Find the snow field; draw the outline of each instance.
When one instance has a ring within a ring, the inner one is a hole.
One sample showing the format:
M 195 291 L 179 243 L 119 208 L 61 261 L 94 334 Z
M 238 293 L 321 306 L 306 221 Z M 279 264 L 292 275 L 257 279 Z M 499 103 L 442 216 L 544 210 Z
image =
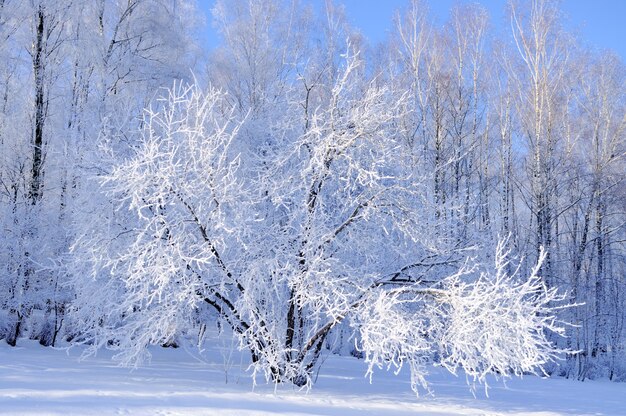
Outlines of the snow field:
M 510 380 L 504 385 L 501 381 L 491 380 L 488 399 L 479 386 L 474 397 L 467 387 L 464 376 L 455 377 L 440 369 L 431 368 L 429 378 L 433 394 L 423 394 L 418 398 L 411 392 L 408 371 L 395 376 L 392 372 L 379 371 L 374 374 L 372 385 L 365 376 L 366 367 L 363 361 L 348 357 L 327 356 L 317 376 L 317 382 L 309 392 L 285 385 L 277 386 L 259 381 L 256 387 L 246 370 L 247 358 L 227 348 L 225 343 L 218 340 L 215 347 L 201 353 L 194 350 L 151 348 L 152 360 L 148 365 L 134 369 L 118 367 L 107 350 L 97 356 L 80 360 L 81 348 L 66 350 L 40 347 L 36 341 L 20 340 L 14 349 L 0 342 L 0 414 L 17 415 L 328 415 L 355 416 L 378 415 L 530 415 L 540 416 L 567 415 L 626 415 L 626 384 L 598 381 L 582 383 L 563 379 L 543 379 L 536 377 Z

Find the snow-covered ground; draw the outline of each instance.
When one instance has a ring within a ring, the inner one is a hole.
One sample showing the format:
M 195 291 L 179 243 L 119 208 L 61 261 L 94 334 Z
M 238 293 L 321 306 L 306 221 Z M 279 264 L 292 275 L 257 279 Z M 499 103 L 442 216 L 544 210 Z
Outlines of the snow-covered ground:
M 385 372 L 376 373 L 372 384 L 364 377 L 365 367 L 361 361 L 351 358 L 330 356 L 326 358 L 316 384 L 309 393 L 281 385 L 276 392 L 273 385 L 260 384 L 253 389 L 251 378 L 244 371 L 238 353 L 228 357 L 228 348 L 202 354 L 182 349 L 153 349 L 152 363 L 134 370 L 118 367 L 107 352 L 79 361 L 80 351 L 77 347 L 68 351 L 41 347 L 33 341 L 21 340 L 15 349 L 0 341 L 0 413 L 15 415 L 131 414 L 154 415 L 337 415 L 345 416 L 396 415 L 626 415 L 626 384 L 597 381 L 581 383 L 569 380 L 531 377 L 509 381 L 506 385 L 493 381 L 487 398 L 482 390 L 476 391 L 476 399 L 468 389 L 463 377 L 456 378 L 435 368 L 429 378 L 434 394 L 417 397 L 410 390 L 408 377 Z

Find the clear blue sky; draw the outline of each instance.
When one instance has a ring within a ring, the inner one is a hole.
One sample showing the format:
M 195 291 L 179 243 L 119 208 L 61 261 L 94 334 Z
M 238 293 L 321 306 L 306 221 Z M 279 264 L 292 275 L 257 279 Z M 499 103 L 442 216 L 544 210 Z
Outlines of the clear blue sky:
M 562 0 L 562 9 L 569 20 L 568 28 L 579 34 L 580 39 L 588 45 L 601 49 L 613 49 L 626 63 L 626 0 Z M 408 4 L 408 0 L 337 0 L 337 3 L 345 5 L 347 17 L 353 25 L 361 30 L 371 43 L 383 41 L 391 27 L 392 17 L 396 10 L 404 7 Z M 492 24 L 496 30 L 501 30 L 504 25 L 504 11 L 507 0 L 470 0 L 483 5 L 487 8 L 490 14 Z M 460 0 L 431 0 L 427 2 L 433 16 L 440 23 L 444 22 L 450 9 Z M 208 22 L 206 36 L 209 45 L 216 45 L 217 37 L 210 24 L 210 10 L 215 0 L 199 0 L 202 9 L 207 15 Z M 322 7 L 324 0 L 302 0 L 311 3 L 318 7 Z

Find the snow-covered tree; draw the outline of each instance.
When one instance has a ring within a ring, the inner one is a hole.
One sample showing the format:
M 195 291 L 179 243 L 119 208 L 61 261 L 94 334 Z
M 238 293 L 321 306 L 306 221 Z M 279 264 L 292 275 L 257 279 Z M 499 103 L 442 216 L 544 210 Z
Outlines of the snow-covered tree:
M 104 345 L 120 351 L 118 357 L 128 364 L 145 358 L 147 345 L 169 343 L 198 323 L 218 319 L 229 325 L 241 348 L 251 352 L 253 373 L 272 381 L 308 385 L 331 332 L 340 324 L 347 325 L 356 333 L 355 348 L 363 353 L 370 368 L 410 366 L 414 389 L 425 385 L 425 363 L 436 362 L 455 372 L 459 367 L 480 382 L 487 374 L 516 375 L 536 370 L 556 357 L 556 351 L 546 339 L 546 330 L 563 333 L 555 317 L 554 302 L 561 300 L 555 289 L 548 290 L 534 272 L 527 278 L 507 274 L 507 254 L 501 245 L 491 261 L 472 257 L 471 247 L 453 247 L 437 236 L 427 214 L 431 202 L 423 197 L 419 178 L 410 177 L 411 168 L 396 139 L 396 116 L 402 106 L 390 91 L 364 79 L 358 54 L 348 53 L 324 104 L 317 107 L 304 134 L 300 126 L 285 125 L 281 133 L 294 139 L 266 156 L 272 163 L 256 177 L 240 177 L 238 143 L 242 121 L 222 91 L 177 85 L 145 114 L 135 153 L 118 161 L 101 182 L 105 195 L 117 205 L 116 214 L 108 221 L 96 222 L 74 246 L 72 272 L 77 293 L 73 318 L 82 337 L 96 349 Z

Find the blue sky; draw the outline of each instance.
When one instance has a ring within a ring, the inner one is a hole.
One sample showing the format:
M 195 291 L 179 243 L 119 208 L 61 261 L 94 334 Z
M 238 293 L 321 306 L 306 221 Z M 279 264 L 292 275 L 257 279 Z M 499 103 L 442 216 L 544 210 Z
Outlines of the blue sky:
M 562 0 L 562 8 L 569 20 L 568 28 L 578 34 L 582 41 L 588 45 L 601 49 L 613 49 L 626 63 L 626 0 Z M 391 27 L 392 17 L 396 10 L 405 7 L 409 0 L 340 0 L 336 2 L 345 5 L 348 18 L 353 25 L 359 28 L 372 44 L 384 40 Z M 504 11 L 507 0 L 472 0 L 481 4 L 489 10 L 493 26 L 499 31 L 505 24 Z M 430 0 L 428 3 L 433 17 L 443 24 L 449 11 L 459 0 Z M 206 32 L 207 42 L 211 45 L 217 44 L 217 36 L 209 23 Z M 215 0 L 199 0 L 202 9 L 207 15 Z M 323 5 L 323 0 L 303 0 L 319 7 Z M 210 15 L 207 19 L 210 23 Z

